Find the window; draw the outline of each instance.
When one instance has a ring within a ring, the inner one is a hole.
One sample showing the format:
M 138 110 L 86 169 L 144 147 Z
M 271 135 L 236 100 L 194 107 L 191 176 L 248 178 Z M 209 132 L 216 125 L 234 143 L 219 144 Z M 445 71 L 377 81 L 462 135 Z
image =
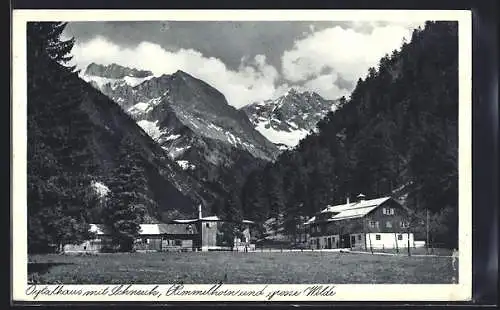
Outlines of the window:
M 376 236 L 376 240 L 381 240 L 381 236 L 378 234 L 376 234 L 375 238 Z
M 378 221 L 370 221 L 369 224 L 370 227 L 373 228 L 378 228 L 379 226 L 379 225 Z
M 388 221 L 386 223 L 386 228 L 392 228 L 392 222 Z
M 210 228 L 210 223 L 207 222 L 206 224 L 206 228 Z
M 181 246 L 182 245 L 182 241 L 180 240 L 175 240 L 175 245 L 177 246 Z
M 403 238 L 402 234 L 398 234 L 397 239 L 399 240 L 403 240 Z
M 358 240 L 359 242 L 362 238 L 361 235 L 358 235 Z
M 409 228 L 409 223 L 406 221 L 401 221 L 400 225 L 402 229 L 403 228 Z
M 142 238 L 142 242 L 148 244 L 149 239 L 145 238 Z
M 394 215 L 394 208 L 383 208 L 382 213 L 385 215 Z

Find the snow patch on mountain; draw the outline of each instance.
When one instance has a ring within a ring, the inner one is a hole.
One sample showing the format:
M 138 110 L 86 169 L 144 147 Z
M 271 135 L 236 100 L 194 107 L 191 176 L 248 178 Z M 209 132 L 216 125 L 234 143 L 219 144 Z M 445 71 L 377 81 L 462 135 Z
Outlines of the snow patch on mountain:
M 104 183 L 97 181 L 92 181 L 91 186 L 95 193 L 101 198 L 105 197 L 110 191 L 110 190 Z
M 154 77 L 153 75 L 150 76 L 141 78 L 135 77 L 126 76 L 122 79 L 126 82 L 125 83 L 132 87 L 134 87 Z
M 159 104 L 165 97 L 160 96 L 160 97 L 153 98 L 149 100 L 146 102 L 139 102 L 134 105 L 127 110 L 128 113 L 134 116 L 136 116 L 147 113 L 153 110 L 153 108 Z
M 168 136 L 163 138 L 162 140 L 165 141 L 172 141 L 177 139 L 181 137 L 181 135 L 179 134 L 172 134 Z
M 168 154 L 171 159 L 175 159 L 178 158 L 184 154 L 184 152 L 191 148 L 191 146 L 187 145 L 189 146 L 180 147 L 176 147 L 168 148 Z
M 284 145 L 289 148 L 297 145 L 300 141 L 302 139 L 308 135 L 309 131 L 301 129 L 295 130 L 289 132 L 276 130 L 267 124 L 263 123 L 258 123 L 255 129 L 263 135 L 269 140 L 274 143 L 280 145 Z M 281 149 L 285 149 L 282 146 Z
M 195 169 L 195 165 L 191 164 L 189 161 L 185 160 L 177 160 L 176 163 L 184 170 L 191 170 Z
M 119 86 L 125 84 L 131 87 L 134 87 L 154 77 L 155 76 L 150 76 L 141 78 L 135 77 L 126 76 L 122 79 L 109 78 L 97 76 L 83 74 L 79 76 L 85 81 L 89 83 L 93 82 L 99 87 L 97 88 L 103 89 L 108 83 L 111 89 L 115 89 Z
M 119 81 L 122 81 L 119 79 L 115 79 L 102 77 L 96 76 L 91 76 L 83 74 L 79 76 L 85 81 L 89 83 L 93 82 L 101 89 L 107 84 L 114 84 Z
M 141 120 L 136 123 L 149 135 L 149 136 L 155 140 L 159 139 L 163 133 L 158 125 L 158 121 L 153 122 L 146 120 Z

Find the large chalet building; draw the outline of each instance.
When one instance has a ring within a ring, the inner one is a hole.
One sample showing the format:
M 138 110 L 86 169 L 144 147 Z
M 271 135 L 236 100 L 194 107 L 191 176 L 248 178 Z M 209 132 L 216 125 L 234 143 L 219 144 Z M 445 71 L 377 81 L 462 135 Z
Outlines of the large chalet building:
M 347 248 L 368 250 L 373 249 L 414 247 L 414 234 L 409 232 L 408 209 L 391 197 L 385 197 L 367 200 L 364 195 L 360 194 L 356 201 L 334 206 L 328 206 L 316 214 L 304 223 L 308 237 L 308 247 L 315 249 L 324 249 Z

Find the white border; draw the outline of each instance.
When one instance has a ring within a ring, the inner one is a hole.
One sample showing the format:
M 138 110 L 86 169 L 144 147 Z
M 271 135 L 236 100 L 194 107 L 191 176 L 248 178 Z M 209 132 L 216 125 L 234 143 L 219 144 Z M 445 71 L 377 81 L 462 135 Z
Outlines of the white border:
M 336 295 L 329 297 L 274 297 L 274 301 L 463 301 L 471 300 L 472 288 L 472 225 L 471 136 L 472 132 L 471 117 L 472 66 L 471 61 L 472 24 L 470 11 L 423 10 L 419 11 L 381 10 L 289 10 L 285 11 L 271 10 L 106 10 L 13 10 L 12 56 L 13 58 L 12 142 L 13 147 L 12 198 L 12 274 L 12 298 L 16 301 L 33 301 L 33 297 L 26 295 L 27 281 L 27 256 L 26 161 L 27 124 L 26 119 L 26 21 L 93 21 L 158 20 L 246 20 L 261 21 L 270 20 L 359 21 L 388 20 L 393 21 L 450 20 L 459 21 L 459 215 L 459 283 L 429 285 L 419 284 L 411 285 L 377 284 L 336 285 Z M 38 296 L 37 301 L 184 301 L 188 300 L 205 301 L 266 301 L 265 297 L 232 297 L 198 296 L 190 298 L 175 296 L 157 298 L 134 296 L 87 297 L 49 296 Z M 266 292 L 278 289 L 301 289 L 308 285 L 268 285 Z M 64 285 L 65 289 L 100 288 L 113 285 Z M 264 285 L 224 285 L 225 288 L 260 288 Z M 208 289 L 212 285 L 186 285 L 186 289 Z M 135 288 L 151 288 L 156 285 L 136 285 Z M 170 286 L 162 284 L 161 288 Z

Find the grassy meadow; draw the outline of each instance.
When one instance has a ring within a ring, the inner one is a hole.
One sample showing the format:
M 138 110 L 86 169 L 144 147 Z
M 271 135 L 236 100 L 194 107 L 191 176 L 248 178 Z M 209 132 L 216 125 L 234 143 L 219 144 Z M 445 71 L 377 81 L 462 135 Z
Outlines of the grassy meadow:
M 52 284 L 120 284 L 126 283 L 145 284 L 167 284 L 178 283 L 191 284 L 234 283 L 257 284 L 289 284 L 312 283 L 358 284 L 383 283 L 417 284 L 452 283 L 458 276 L 452 265 L 452 257 L 418 257 L 322 252 L 270 252 L 258 253 L 216 252 L 196 252 L 186 253 L 164 252 L 162 253 L 120 253 L 91 255 L 60 255 L 54 254 L 29 256 L 28 269 L 29 282 Z

